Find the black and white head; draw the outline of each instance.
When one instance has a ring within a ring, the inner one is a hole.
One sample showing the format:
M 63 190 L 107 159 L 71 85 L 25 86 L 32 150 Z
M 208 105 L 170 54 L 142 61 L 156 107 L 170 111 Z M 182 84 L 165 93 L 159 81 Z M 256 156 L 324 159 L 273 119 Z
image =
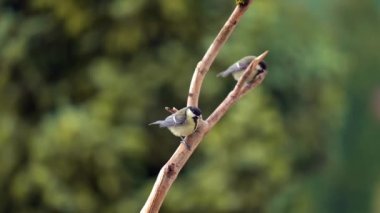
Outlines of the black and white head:
M 189 116 L 193 118 L 193 119 L 197 119 L 201 117 L 202 115 L 201 110 L 199 108 L 191 106 L 189 106 L 186 111 L 187 116 Z
M 258 70 L 258 74 L 262 73 L 263 72 L 267 69 L 267 63 L 266 65 L 265 61 L 261 61 L 261 63 L 260 61 L 256 68 Z

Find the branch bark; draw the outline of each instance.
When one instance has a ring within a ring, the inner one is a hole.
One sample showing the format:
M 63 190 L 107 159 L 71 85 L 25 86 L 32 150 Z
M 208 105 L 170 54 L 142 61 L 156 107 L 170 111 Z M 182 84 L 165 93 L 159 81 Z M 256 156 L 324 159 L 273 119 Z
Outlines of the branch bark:
M 251 63 L 244 72 L 242 76 L 237 83 L 235 87 L 227 96 L 224 100 L 205 121 L 200 120 L 197 130 L 191 135 L 186 138 L 186 143 L 190 145 L 192 149 L 188 150 L 185 146 L 180 145 L 172 156 L 168 161 L 161 169 L 151 192 L 146 202 L 141 211 L 143 213 L 153 213 L 158 212 L 165 198 L 168 191 L 183 167 L 203 138 L 222 117 L 229 109 L 237 101 L 250 90 L 255 88 L 262 83 L 267 73 L 266 71 L 258 75 L 252 83 L 246 83 L 247 79 L 254 70 L 258 63 L 264 59 L 268 53 L 268 50 L 255 59 Z M 192 78 L 189 91 L 187 103 L 188 106 L 198 106 L 199 95 L 204 78 L 210 67 L 223 45 L 229 37 L 238 22 L 251 3 L 251 1 L 247 1 L 247 4 L 237 6 L 211 45 L 202 59 L 197 65 Z M 175 108 L 172 109 L 166 108 L 169 112 Z
M 198 106 L 199 95 L 204 78 L 209 69 L 211 65 L 215 59 L 221 48 L 230 36 L 242 16 L 248 8 L 251 2 L 250 0 L 246 5 L 243 6 L 239 5 L 235 8 L 231 15 L 222 28 L 212 43 L 202 59 L 197 65 L 192 78 L 189 90 L 187 102 L 187 106 Z

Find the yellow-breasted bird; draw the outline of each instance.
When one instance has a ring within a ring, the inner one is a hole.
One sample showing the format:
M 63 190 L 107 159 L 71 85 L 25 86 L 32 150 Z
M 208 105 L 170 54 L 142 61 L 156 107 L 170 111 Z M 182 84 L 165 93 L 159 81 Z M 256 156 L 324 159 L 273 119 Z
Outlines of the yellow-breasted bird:
M 242 75 L 244 71 L 249 65 L 256 57 L 257 56 L 246 56 L 241 59 L 230 66 L 228 69 L 217 74 L 218 77 L 226 77 L 230 75 L 232 75 L 235 80 L 238 81 Z M 248 79 L 248 83 L 253 81 L 257 75 L 263 72 L 267 69 L 267 64 L 263 61 L 261 61 L 256 67 L 254 72 L 252 74 Z
M 175 136 L 180 137 L 182 138 L 181 142 L 185 144 L 188 149 L 190 149 L 190 146 L 184 141 L 185 137 L 190 135 L 197 129 L 198 125 L 198 121 L 202 118 L 202 114 L 200 109 L 196 107 L 190 106 L 181 109 L 167 117 L 163 120 L 159 120 L 149 124 L 150 125 L 159 125 L 159 127 L 164 128 L 164 127 L 169 129 Z

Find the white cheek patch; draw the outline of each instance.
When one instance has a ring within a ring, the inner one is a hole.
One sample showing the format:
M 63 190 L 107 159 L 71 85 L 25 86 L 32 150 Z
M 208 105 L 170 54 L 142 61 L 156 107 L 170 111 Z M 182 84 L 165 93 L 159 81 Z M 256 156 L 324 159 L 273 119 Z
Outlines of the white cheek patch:
M 257 65 L 256 68 L 256 70 L 261 70 L 262 69 L 260 65 Z
M 241 67 L 239 63 L 236 63 L 238 69 L 242 68 Z
M 187 114 L 191 117 L 195 117 L 196 116 L 189 108 L 187 111 Z

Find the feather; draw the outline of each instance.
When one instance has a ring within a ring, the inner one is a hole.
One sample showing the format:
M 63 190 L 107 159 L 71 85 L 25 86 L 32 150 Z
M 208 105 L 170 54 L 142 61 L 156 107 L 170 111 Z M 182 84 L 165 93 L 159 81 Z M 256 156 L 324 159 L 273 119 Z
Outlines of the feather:
M 170 127 L 177 126 L 183 124 L 186 120 L 186 109 L 181 109 L 175 113 L 165 118 L 165 120 L 162 120 L 156 121 L 148 125 L 160 125 L 158 126 L 162 128 L 165 127 Z

